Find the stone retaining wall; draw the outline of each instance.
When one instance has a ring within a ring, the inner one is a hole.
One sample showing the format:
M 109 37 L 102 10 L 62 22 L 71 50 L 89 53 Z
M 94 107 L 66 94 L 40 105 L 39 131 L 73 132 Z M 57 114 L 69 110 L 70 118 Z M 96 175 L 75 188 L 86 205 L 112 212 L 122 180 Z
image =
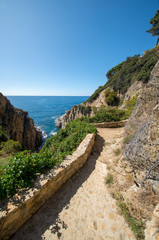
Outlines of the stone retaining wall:
M 114 122 L 110 122 L 96 123 L 92 124 L 96 127 L 103 128 L 111 128 L 124 127 L 127 121 L 128 120 L 122 120 L 124 121 Z
M 82 142 L 74 153 L 66 158 L 59 166 L 52 169 L 46 174 L 39 175 L 34 187 L 34 188 L 22 191 L 22 190 L 17 193 L 14 197 L 8 200 L 1 203 L 0 205 L 1 209 L 0 214 L 0 239 L 7 239 L 13 234 L 33 215 L 52 195 L 72 176 L 79 168 L 83 166 L 90 154 L 95 140 L 95 134 L 88 134 Z

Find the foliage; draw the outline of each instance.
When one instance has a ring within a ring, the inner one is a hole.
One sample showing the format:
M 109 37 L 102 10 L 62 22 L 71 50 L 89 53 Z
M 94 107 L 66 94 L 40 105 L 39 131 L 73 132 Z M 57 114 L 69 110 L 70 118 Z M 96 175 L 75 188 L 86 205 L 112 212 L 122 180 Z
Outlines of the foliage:
M 112 185 L 114 180 L 113 179 L 113 175 L 109 173 L 108 174 L 106 178 L 106 185 L 107 183 L 110 187 L 111 183 Z
M 106 76 L 109 80 L 115 73 L 121 69 L 125 61 L 123 61 L 123 62 L 117 65 L 108 71 L 106 75 Z
M 152 36 L 158 36 L 159 34 L 159 11 L 158 9 L 154 17 L 150 20 L 150 24 L 152 24 L 152 29 L 151 27 L 148 31 L 147 29 L 147 32 L 152 34 Z
M 119 155 L 121 151 L 120 148 L 117 148 L 114 152 L 117 157 Z
M 157 61 L 159 58 L 159 48 L 155 48 L 153 49 L 145 52 L 145 53 L 141 58 L 140 55 L 136 55 L 132 57 L 128 57 L 125 61 L 109 70 L 106 75 L 108 77 L 108 81 L 107 82 L 104 86 L 100 86 L 91 96 L 87 101 L 87 102 L 91 102 L 96 99 L 99 95 L 101 91 L 109 87 L 111 87 L 115 92 L 118 91 L 122 94 L 125 94 L 128 88 L 136 81 L 141 81 L 145 83 L 147 83 L 150 77 L 150 74 Z
M 12 154 L 20 151 L 22 148 L 21 144 L 17 141 L 11 140 L 7 140 L 9 141 L 3 142 L 1 143 L 0 147 L 1 149 L 0 154 L 8 154 L 12 153 Z
M 117 95 L 117 93 L 109 88 L 107 88 L 105 92 L 105 100 L 109 107 L 110 106 L 118 106 L 120 101 L 120 99 Z
M 104 106 L 102 107 L 98 110 L 96 112 L 94 116 L 92 117 L 84 117 L 79 120 L 87 122 L 92 123 L 109 122 L 115 122 L 123 120 L 127 118 L 126 110 L 123 110 L 111 108 L 107 108 Z
M 9 140 L 8 139 L 8 137 L 6 133 L 3 129 L 1 125 L 0 128 L 0 142 L 3 141 Z
M 3 171 L 3 174 L 0 179 L 0 198 L 4 199 L 3 198 L 7 196 L 12 196 L 16 191 L 19 188 L 29 187 L 32 186 L 33 182 L 32 180 L 36 178 L 36 174 L 44 172 L 48 169 L 53 167 L 55 165 L 60 164 L 65 157 L 73 152 L 88 133 L 92 133 L 97 131 L 95 127 L 89 123 L 78 121 L 80 120 L 75 120 L 68 123 L 65 129 L 60 129 L 56 135 L 48 139 L 43 147 L 39 153 L 32 153 L 29 151 L 24 151 L 20 153 L 15 154 L 14 156 L 9 159 L 9 163 Z
M 137 240 L 141 240 L 144 239 L 144 233 L 145 225 L 142 221 L 141 219 L 141 215 L 139 210 L 134 208 L 131 203 L 126 203 L 124 199 L 120 193 L 119 193 L 115 195 L 115 198 L 117 201 L 118 206 L 126 221 L 129 225 L 130 226 L 132 231 L 133 231 L 135 236 Z
M 123 144 L 127 144 L 131 142 L 130 141 L 134 138 L 134 135 L 130 135 L 126 136 L 123 140 Z
M 89 116 L 91 112 L 92 111 L 91 106 L 78 105 L 78 108 L 83 115 L 86 116 L 88 115 Z
M 99 95 L 101 91 L 105 89 L 105 86 L 99 86 L 97 90 L 87 99 L 87 102 L 91 102 L 90 103 L 94 101 L 96 98 L 97 100 L 97 98 Z
M 137 99 L 139 95 L 139 93 L 136 94 L 136 95 L 131 98 L 125 103 L 127 111 L 128 117 L 130 117 L 136 104 Z

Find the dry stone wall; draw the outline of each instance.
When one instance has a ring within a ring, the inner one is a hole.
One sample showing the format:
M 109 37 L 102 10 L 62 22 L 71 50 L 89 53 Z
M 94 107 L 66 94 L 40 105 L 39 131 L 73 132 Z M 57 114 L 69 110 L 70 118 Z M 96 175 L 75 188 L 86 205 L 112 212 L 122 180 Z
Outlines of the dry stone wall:
M 73 154 L 69 156 L 57 167 L 50 170 L 47 174 L 43 174 L 39 176 L 34 188 L 28 190 L 20 191 L 11 199 L 6 202 L 2 202 L 0 205 L 1 209 L 0 214 L 0 239 L 7 239 L 21 227 L 40 207 L 60 188 L 79 168 L 83 166 L 90 154 L 95 140 L 95 134 L 88 134 L 84 140 L 81 143 L 77 149 Z
M 96 123 L 92 124 L 96 127 L 101 128 L 113 128 L 124 127 L 127 121 L 128 120 L 124 120 L 122 121 L 114 122 L 110 122 Z

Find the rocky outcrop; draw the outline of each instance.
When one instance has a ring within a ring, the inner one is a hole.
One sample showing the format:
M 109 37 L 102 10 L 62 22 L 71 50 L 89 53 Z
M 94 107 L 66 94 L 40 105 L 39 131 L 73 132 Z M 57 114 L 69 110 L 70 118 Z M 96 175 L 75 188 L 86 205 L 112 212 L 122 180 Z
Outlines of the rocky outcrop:
M 5 131 L 9 136 L 12 139 L 20 142 L 25 149 L 27 149 L 34 150 L 39 148 L 42 142 L 42 136 L 41 132 L 37 129 L 35 128 L 33 120 L 29 117 L 28 118 L 28 113 L 20 109 L 15 108 L 10 102 L 7 98 L 0 93 L 0 124 Z
M 159 60 L 152 71 L 149 82 L 145 85 L 143 90 L 140 94 L 137 101 L 135 108 L 130 118 L 125 127 L 125 138 L 126 142 L 124 152 L 127 159 L 130 163 L 134 170 L 138 174 L 137 176 L 138 180 L 142 182 L 148 178 L 159 179 L 159 120 Z
M 79 118 L 87 116 L 93 116 L 93 110 L 90 105 L 86 106 L 85 103 L 80 104 L 82 105 L 75 105 L 68 111 L 63 115 L 57 119 L 56 126 L 59 128 L 64 128 L 68 122 L 73 120 Z
M 98 109 L 103 105 L 107 106 L 106 102 L 105 101 L 105 90 L 103 90 L 95 100 L 91 102 L 84 102 L 77 106 L 78 105 L 75 105 L 68 111 L 63 115 L 57 119 L 56 127 L 57 126 L 59 128 L 64 128 L 69 121 L 79 118 L 87 116 L 93 116 L 94 114 L 93 108 L 96 107 L 94 108 Z

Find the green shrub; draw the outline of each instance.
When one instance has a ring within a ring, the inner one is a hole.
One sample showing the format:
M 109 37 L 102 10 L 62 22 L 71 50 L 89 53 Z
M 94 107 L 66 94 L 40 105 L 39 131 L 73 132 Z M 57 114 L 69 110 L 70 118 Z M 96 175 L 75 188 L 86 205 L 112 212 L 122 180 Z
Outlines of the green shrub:
M 9 154 L 13 153 L 12 154 L 20 151 L 22 148 L 21 144 L 17 141 L 11 140 L 9 140 L 5 142 L 2 142 L 0 148 L 1 146 L 1 153 Z
M 0 179 L 0 198 L 2 199 L 7 196 L 11 196 L 17 192 L 15 191 L 19 188 L 29 187 L 32 186 L 33 182 L 32 180 L 36 178 L 36 173 L 40 173 L 44 172 L 48 169 L 53 167 L 55 165 L 60 164 L 65 157 L 73 152 L 88 133 L 95 133 L 97 132 L 96 128 L 92 125 L 88 123 L 79 121 L 80 120 L 75 120 L 68 123 L 65 129 L 60 129 L 56 135 L 48 139 L 43 147 L 39 153 L 32 153 L 29 151 L 24 151 L 20 153 L 15 154 L 14 156 L 10 158 L 8 164 L 3 171 L 3 174 Z
M 98 110 L 96 112 L 94 116 L 92 117 L 84 117 L 79 120 L 91 123 L 109 122 L 115 122 L 123 120 L 127 118 L 126 112 L 127 114 L 126 110 L 123 110 L 111 108 L 107 108 L 103 106 L 104 107 L 102 107 Z
M 123 144 L 127 144 L 131 142 L 130 141 L 134 138 L 134 135 L 130 135 L 126 136 L 123 140 Z
M 114 152 L 117 157 L 119 155 L 121 151 L 120 148 L 117 148 Z
M 112 185 L 114 180 L 113 179 L 113 175 L 109 173 L 108 174 L 106 178 L 106 184 L 110 185 L 108 186 Z
M 105 92 L 105 100 L 109 107 L 110 106 L 118 106 L 120 101 L 120 99 L 117 95 L 117 93 L 109 88 L 107 88 Z
M 78 108 L 76 109 L 79 109 L 81 113 L 85 116 L 89 116 L 90 115 L 92 110 L 91 106 L 88 106 L 80 105 L 76 107 Z
M 3 129 L 1 125 L 0 127 L 0 142 L 5 141 L 7 141 L 9 138 L 6 133 Z
M 105 86 L 99 86 L 97 90 L 88 98 L 86 102 L 90 102 L 90 103 L 94 101 L 99 95 L 101 91 L 105 89 Z
M 120 70 L 125 62 L 124 60 L 123 62 L 117 65 L 111 69 L 107 72 L 106 77 L 109 79 L 118 71 Z
M 139 93 L 136 94 L 136 95 L 129 99 L 126 103 L 127 113 L 128 117 L 130 117 L 136 104 L 137 99 L 139 95 Z

